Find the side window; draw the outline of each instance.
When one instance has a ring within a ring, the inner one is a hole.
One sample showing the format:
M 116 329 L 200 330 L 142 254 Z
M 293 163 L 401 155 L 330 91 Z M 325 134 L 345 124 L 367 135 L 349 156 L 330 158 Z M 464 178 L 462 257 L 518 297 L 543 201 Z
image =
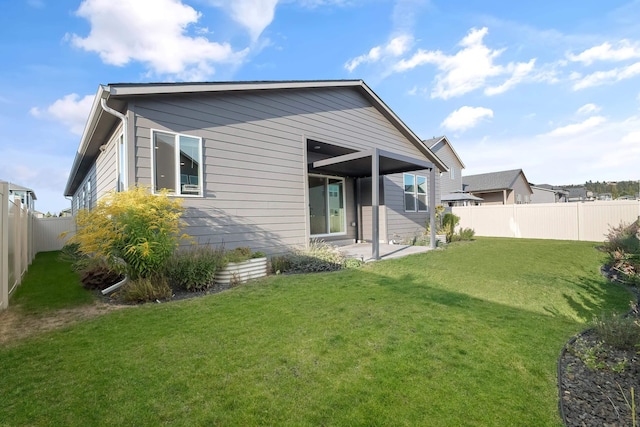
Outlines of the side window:
M 177 195 L 183 195 L 202 196 L 202 139 L 193 136 L 156 131 L 152 131 L 153 177 L 153 188 L 154 192 L 166 189 Z
M 427 182 L 426 178 L 422 176 L 416 176 L 417 186 L 416 188 L 417 192 L 416 198 L 417 200 L 417 211 L 427 211 L 427 186 L 426 182 Z
M 427 182 L 426 177 L 412 174 L 403 174 L 404 188 L 404 207 L 406 212 L 423 212 L 427 210 Z
M 416 212 L 416 205 L 415 194 L 416 188 L 415 179 L 415 175 L 411 174 L 403 174 L 404 188 L 404 207 L 405 211 L 412 212 Z

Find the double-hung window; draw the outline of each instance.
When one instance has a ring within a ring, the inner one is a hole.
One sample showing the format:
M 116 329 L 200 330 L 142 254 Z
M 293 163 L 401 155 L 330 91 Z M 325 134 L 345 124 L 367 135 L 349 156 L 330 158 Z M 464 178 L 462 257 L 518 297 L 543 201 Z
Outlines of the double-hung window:
M 404 188 L 404 207 L 406 212 L 423 212 L 427 210 L 427 193 L 426 188 L 427 184 L 426 177 L 412 174 L 403 174 Z
M 202 179 L 203 175 L 202 166 L 202 139 L 197 137 L 160 131 L 152 131 L 153 182 L 154 193 L 166 188 L 170 193 L 183 196 L 202 196 Z

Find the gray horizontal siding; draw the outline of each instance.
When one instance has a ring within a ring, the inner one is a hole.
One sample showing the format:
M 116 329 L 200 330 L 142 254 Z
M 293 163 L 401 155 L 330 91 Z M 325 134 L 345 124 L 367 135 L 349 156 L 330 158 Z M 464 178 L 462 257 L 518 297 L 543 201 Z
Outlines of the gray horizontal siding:
M 375 147 L 414 157 L 423 158 L 419 150 L 414 146 L 355 89 L 334 89 L 257 92 L 140 98 L 129 101 L 135 114 L 135 170 L 137 183 L 151 185 L 151 129 L 182 133 L 204 138 L 204 198 L 184 198 L 184 205 L 189 208 L 184 220 L 191 225 L 187 232 L 197 235 L 199 243 L 222 244 L 231 247 L 246 245 L 273 253 L 294 245 L 304 245 L 306 241 L 307 208 L 304 202 L 305 187 L 305 136 L 359 150 Z M 347 236 L 338 237 L 355 239 L 355 228 L 349 225 L 355 218 L 353 181 L 347 179 Z
M 117 155 L 118 153 L 117 144 L 121 131 L 122 126 L 121 125 L 116 128 L 108 142 L 106 144 L 105 150 L 99 155 L 96 161 L 96 180 L 95 184 L 96 190 L 96 196 L 99 198 L 104 196 L 109 191 L 117 189 Z
M 419 171 L 411 172 L 413 174 L 426 177 L 427 181 L 427 212 L 405 212 L 404 207 L 404 191 L 403 174 L 386 175 L 384 182 L 385 194 L 385 202 L 387 222 L 387 240 L 401 241 L 405 239 L 423 235 L 426 229 L 426 224 L 429 217 L 429 199 L 430 179 L 428 169 Z M 439 185 L 436 173 L 436 204 L 439 204 L 440 195 L 438 190 Z
M 451 148 L 448 144 L 441 142 L 433 147 L 436 154 L 448 167 L 454 169 L 455 173 L 454 179 L 451 179 L 450 172 L 443 172 L 441 179 L 440 188 L 442 194 L 447 194 L 462 190 L 462 165 L 458 160 Z

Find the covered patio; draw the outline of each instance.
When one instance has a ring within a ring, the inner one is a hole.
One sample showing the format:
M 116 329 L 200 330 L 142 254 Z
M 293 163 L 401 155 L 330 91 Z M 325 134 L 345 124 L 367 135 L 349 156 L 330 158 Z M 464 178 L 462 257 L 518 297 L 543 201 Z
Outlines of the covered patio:
M 429 218 L 431 234 L 431 248 L 435 248 L 435 200 L 436 186 L 435 167 L 433 163 L 423 160 L 375 148 L 369 150 L 359 151 L 335 156 L 312 162 L 311 166 L 314 171 L 345 177 L 356 178 L 362 178 L 371 177 L 372 237 L 370 245 L 371 253 L 370 259 L 375 260 L 382 258 L 379 227 L 380 185 L 380 177 L 386 175 L 419 170 L 429 170 Z M 386 245 L 393 246 L 394 250 L 388 249 L 385 255 L 389 255 L 398 249 L 399 245 Z
M 378 259 L 387 259 L 398 258 L 419 253 L 423 253 L 433 249 L 427 246 L 397 245 L 379 243 L 378 248 Z M 375 261 L 376 259 L 372 257 L 373 247 L 372 243 L 356 243 L 351 245 L 341 246 L 339 248 L 347 257 L 359 259 L 366 262 Z

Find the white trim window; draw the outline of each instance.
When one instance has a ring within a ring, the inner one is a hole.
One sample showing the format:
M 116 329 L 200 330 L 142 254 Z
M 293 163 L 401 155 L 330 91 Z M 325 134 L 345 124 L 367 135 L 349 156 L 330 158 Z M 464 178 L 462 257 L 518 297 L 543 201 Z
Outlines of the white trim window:
M 167 189 L 172 194 L 183 196 L 202 196 L 202 182 L 203 176 L 202 163 L 203 151 L 201 138 L 188 135 L 152 130 L 151 134 L 152 156 L 152 169 L 153 189 L 154 193 L 158 192 L 163 189 Z
M 452 166 L 450 169 L 450 178 L 451 180 L 455 179 L 455 168 Z
M 427 182 L 426 177 L 418 175 L 404 173 L 403 175 L 404 193 L 404 206 L 405 212 L 427 212 Z

